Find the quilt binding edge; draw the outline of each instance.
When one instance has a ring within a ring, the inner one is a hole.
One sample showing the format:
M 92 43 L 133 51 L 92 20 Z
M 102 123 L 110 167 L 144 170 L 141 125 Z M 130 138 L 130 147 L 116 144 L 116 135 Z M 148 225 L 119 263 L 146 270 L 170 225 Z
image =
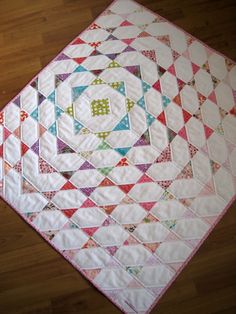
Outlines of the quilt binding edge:
M 24 221 L 42 237 L 47 243 L 69 263 L 90 283 L 103 295 L 120 310 L 124 313 L 127 312 L 114 300 L 103 292 L 100 287 L 89 278 L 86 274 L 82 273 L 82 269 L 70 258 L 64 254 L 64 252 L 59 250 L 34 224 L 30 221 L 13 205 L 8 201 L 1 196 L 0 198 L 14 210 L 23 221 Z M 179 275 L 187 265 L 197 252 L 201 246 L 209 236 L 215 227 L 220 221 L 234 202 L 236 199 L 236 195 L 234 195 L 226 206 L 197 245 L 189 256 L 184 262 L 181 267 L 177 270 L 175 274 L 155 300 L 148 310 L 147 309 L 146 314 L 149 314 L 152 310 L 159 302 L 162 297 L 175 281 Z M 6 109 L 6 107 L 20 95 L 29 84 L 35 80 L 35 78 L 51 64 L 52 64 L 59 55 L 64 52 L 69 45 L 78 37 L 88 30 L 89 27 L 107 10 L 120 0 L 113 0 L 88 26 L 68 43 L 63 49 L 58 52 L 58 54 L 41 69 L 34 76 L 0 111 L 1 112 Z M 207 44 L 194 36 L 177 25 L 167 19 L 161 15 L 155 12 L 134 0 L 129 0 L 129 1 L 136 3 L 149 12 L 161 18 L 187 35 L 191 37 L 199 42 L 208 49 L 227 59 L 236 64 L 236 62 L 222 53 L 211 47 Z

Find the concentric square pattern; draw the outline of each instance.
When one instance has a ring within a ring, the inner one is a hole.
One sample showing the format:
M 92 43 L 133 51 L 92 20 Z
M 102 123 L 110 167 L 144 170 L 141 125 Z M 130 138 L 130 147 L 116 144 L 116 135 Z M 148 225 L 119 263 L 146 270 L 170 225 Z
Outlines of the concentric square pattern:
M 189 257 L 234 196 L 236 188 L 236 67 L 234 63 L 213 51 L 163 19 L 132 1 L 117 0 L 84 32 L 69 45 L 2 111 L 0 117 L 1 195 L 10 204 L 109 298 L 126 313 L 147 313 L 183 264 Z

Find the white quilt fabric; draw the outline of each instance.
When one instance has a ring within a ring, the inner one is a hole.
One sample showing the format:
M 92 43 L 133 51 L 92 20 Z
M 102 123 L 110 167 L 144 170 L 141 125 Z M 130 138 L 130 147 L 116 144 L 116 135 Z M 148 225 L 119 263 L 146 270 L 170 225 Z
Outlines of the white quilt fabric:
M 0 113 L 0 180 L 1 196 L 31 225 L 105 295 L 125 313 L 148 313 L 212 229 L 235 197 L 236 183 L 236 67 L 234 62 L 219 54 L 159 16 L 130 0 L 117 0 L 91 25 L 71 43 L 17 95 Z

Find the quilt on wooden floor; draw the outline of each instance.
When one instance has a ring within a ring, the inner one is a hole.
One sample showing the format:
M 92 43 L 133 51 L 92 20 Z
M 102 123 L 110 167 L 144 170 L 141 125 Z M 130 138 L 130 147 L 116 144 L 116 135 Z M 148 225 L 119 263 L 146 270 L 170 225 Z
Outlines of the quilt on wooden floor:
M 221 55 L 159 16 L 130 0 L 116 0 L 87 29 L 74 40 L 12 100 L 0 113 L 0 160 L 1 196 L 55 248 L 103 293 L 125 313 L 148 313 L 192 255 L 235 197 L 236 185 L 236 67 L 234 62 Z

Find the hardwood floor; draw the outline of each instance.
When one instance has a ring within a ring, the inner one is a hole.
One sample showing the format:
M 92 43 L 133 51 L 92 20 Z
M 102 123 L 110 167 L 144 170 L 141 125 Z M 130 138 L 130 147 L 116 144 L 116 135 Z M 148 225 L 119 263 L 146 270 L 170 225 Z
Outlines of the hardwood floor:
M 58 254 L 7 205 L 1 200 L 0 205 L 0 314 L 7 314 L 70 314 L 75 313 L 84 314 L 112 314 L 121 312 L 94 288 L 69 264 Z M 105 9 L 111 0 L 0 0 L 0 104 L 1 108 L 42 68 L 70 41 L 87 26 L 91 23 L 96 16 Z M 236 207 L 234 203 L 192 260 L 151 313 L 164 314 L 225 314 L 236 313 Z M 211 46 L 235 60 L 236 56 L 236 0 L 181 0 L 138 0 L 145 6 L 157 12 Z

